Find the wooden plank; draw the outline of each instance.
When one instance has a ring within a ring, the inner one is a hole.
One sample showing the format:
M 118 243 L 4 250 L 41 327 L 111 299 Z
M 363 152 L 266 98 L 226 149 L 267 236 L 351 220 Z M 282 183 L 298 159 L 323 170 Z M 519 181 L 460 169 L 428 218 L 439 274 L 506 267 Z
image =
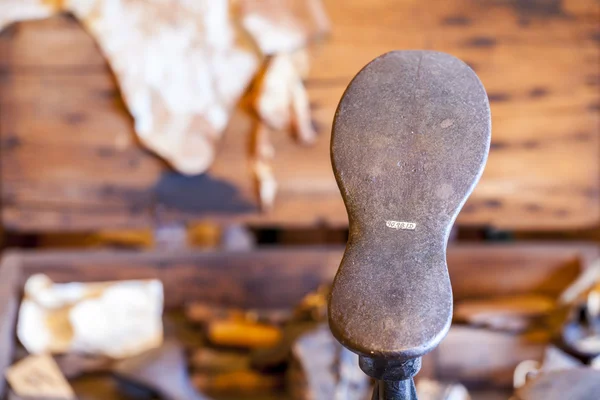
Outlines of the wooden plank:
M 165 286 L 167 308 L 180 307 L 188 302 L 201 301 L 223 306 L 277 308 L 294 306 L 306 293 L 331 280 L 341 259 L 343 249 L 339 247 L 268 248 L 234 253 L 191 251 L 177 252 L 95 251 L 66 252 L 62 251 L 16 252 L 5 254 L 0 263 L 0 368 L 7 366 L 11 359 L 15 320 L 18 302 L 18 290 L 30 275 L 44 272 L 57 282 L 155 278 L 162 280 Z M 471 298 L 485 298 L 509 294 L 538 293 L 556 297 L 590 261 L 600 256 L 600 246 L 591 244 L 570 244 L 541 243 L 537 244 L 467 245 L 453 245 L 448 250 L 448 264 L 456 300 Z M 467 382 L 505 387 L 510 379 L 509 372 L 520 359 L 538 357 L 539 349 L 547 338 L 493 333 L 467 328 L 453 327 L 449 336 L 435 352 L 427 357 L 426 366 L 429 376 Z M 3 383 L 0 379 L 0 398 Z
M 272 134 L 276 150 L 275 169 L 280 189 L 273 212 L 260 214 L 249 168 L 248 142 L 254 121 L 242 108 L 231 121 L 209 176 L 185 178 L 171 172 L 158 158 L 139 148 L 114 80 L 94 41 L 72 18 L 60 17 L 14 25 L 0 37 L 0 154 L 4 224 L 12 230 L 86 230 L 121 227 L 153 226 L 158 209 L 163 217 L 188 220 L 237 221 L 266 225 L 347 225 L 347 218 L 332 174 L 329 159 L 329 133 L 336 104 L 349 80 L 363 65 L 379 54 L 397 48 L 428 48 L 449 52 L 463 58 L 474 68 L 489 91 L 493 117 L 493 143 L 488 165 L 481 182 L 457 220 L 460 225 L 489 225 L 504 229 L 552 230 L 594 226 L 600 222 L 600 121 L 598 113 L 600 53 L 597 18 L 600 8 L 594 0 L 568 0 L 561 2 L 514 1 L 482 2 L 459 0 L 430 2 L 382 0 L 348 0 L 341 8 L 339 0 L 325 1 L 335 29 L 329 39 L 311 49 L 313 68 L 307 81 L 315 123 L 321 135 L 315 147 L 300 147 L 284 132 Z
M 447 261 L 453 288 L 454 300 L 525 294 L 536 294 L 545 295 L 555 298 L 578 276 L 583 268 L 600 256 L 600 248 L 596 245 L 578 245 L 551 243 L 533 244 L 461 245 L 451 246 L 448 251 Z
M 20 273 L 21 263 L 20 257 L 16 254 L 11 254 L 3 256 L 0 268 L 0 371 L 2 371 L 2 376 L 0 376 L 0 397 L 1 399 L 7 387 L 3 372 L 12 364 L 12 360 L 14 349 L 15 328 L 18 304 L 18 286 Z
M 129 251 L 93 252 L 40 252 L 24 255 L 23 282 L 30 275 L 38 272 L 47 274 L 56 282 L 81 281 L 102 281 L 120 279 L 159 279 L 164 283 L 167 307 L 179 307 L 189 302 L 200 301 L 226 306 L 251 308 L 260 307 L 274 308 L 291 307 L 299 302 L 304 295 L 315 289 L 322 283 L 332 279 L 341 258 L 341 249 L 314 248 L 310 251 L 274 248 L 269 250 L 244 252 L 201 252 L 197 251 L 175 252 L 148 252 L 142 253 Z
M 453 326 L 446 337 L 434 351 L 438 379 L 451 382 L 456 381 L 472 387 L 492 388 L 490 387 L 507 388 L 512 387 L 514 370 L 519 363 L 526 360 L 542 360 L 544 350 L 550 341 L 550 335 L 546 331 L 531 332 L 527 334 L 513 334 L 463 326 Z
M 164 282 L 168 306 L 178 306 L 190 302 L 213 302 L 224 306 L 281 308 L 293 306 L 307 293 L 333 278 L 343 254 L 343 247 L 328 247 L 272 248 L 239 252 L 205 252 L 188 250 L 184 252 L 89 251 L 84 252 L 45 251 L 21 254 L 23 269 L 21 285 L 29 275 L 39 272 L 45 273 L 58 282 L 79 281 L 101 281 L 119 279 L 156 278 Z M 532 293 L 556 297 L 576 278 L 588 261 L 600 256 L 600 247 L 593 245 L 522 244 L 518 245 L 454 245 L 449 248 L 447 259 L 455 300 Z

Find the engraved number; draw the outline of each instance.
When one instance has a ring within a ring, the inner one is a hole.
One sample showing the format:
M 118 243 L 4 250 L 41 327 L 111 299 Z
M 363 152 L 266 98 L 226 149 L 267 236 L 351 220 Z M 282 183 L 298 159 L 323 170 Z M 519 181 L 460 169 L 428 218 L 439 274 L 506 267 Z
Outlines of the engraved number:
M 416 223 L 412 222 L 393 221 L 389 220 L 387 221 L 386 222 L 386 226 L 393 229 L 402 230 L 415 230 L 416 228 Z

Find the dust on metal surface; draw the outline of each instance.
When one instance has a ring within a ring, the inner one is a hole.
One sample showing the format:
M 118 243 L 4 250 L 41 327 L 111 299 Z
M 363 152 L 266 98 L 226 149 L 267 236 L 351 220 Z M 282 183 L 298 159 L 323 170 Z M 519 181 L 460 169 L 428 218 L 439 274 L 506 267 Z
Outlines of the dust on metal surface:
M 413 362 L 439 344 L 448 331 L 452 316 L 452 292 L 446 264 L 446 246 L 450 230 L 458 213 L 475 186 L 483 170 L 489 149 L 491 128 L 489 105 L 485 90 L 476 75 L 465 63 L 450 55 L 431 51 L 398 51 L 385 54 L 370 63 L 353 79 L 343 96 L 336 112 L 331 143 L 331 155 L 335 176 L 349 215 L 350 233 L 345 253 L 333 286 L 329 307 L 329 323 L 334 336 L 345 346 L 361 356 L 361 368 L 376 379 L 397 380 L 410 378 L 417 372 L 421 362 Z

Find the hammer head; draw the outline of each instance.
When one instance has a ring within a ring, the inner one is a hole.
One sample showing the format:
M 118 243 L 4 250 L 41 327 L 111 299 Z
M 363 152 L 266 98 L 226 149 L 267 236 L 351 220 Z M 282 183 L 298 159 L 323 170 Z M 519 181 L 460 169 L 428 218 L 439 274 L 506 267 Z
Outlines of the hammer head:
M 379 379 L 407 379 L 390 376 L 390 362 L 404 364 L 413 361 L 409 369 L 418 369 L 414 361 L 437 346 L 449 329 L 452 316 L 452 293 L 446 265 L 446 246 L 453 222 L 481 175 L 489 151 L 491 127 L 489 104 L 485 90 L 476 75 L 465 63 L 450 55 L 429 51 L 397 51 L 380 56 L 362 69 L 349 85 L 341 100 L 336 113 L 331 142 L 331 155 L 335 176 L 346 206 L 350 223 L 350 234 L 345 253 L 333 285 L 329 307 L 329 321 L 332 332 L 343 345 L 362 356 L 361 365 L 368 374 Z

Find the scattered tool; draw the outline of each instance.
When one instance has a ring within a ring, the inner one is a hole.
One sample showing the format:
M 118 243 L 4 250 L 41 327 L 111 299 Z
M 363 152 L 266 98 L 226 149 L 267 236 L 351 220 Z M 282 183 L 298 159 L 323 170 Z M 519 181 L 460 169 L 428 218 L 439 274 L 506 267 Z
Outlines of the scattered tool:
M 597 400 L 600 392 L 600 371 L 587 368 L 574 368 L 572 369 L 554 371 L 547 373 L 543 373 L 536 377 L 530 382 L 517 390 L 515 395 L 512 400 Z
M 188 374 L 183 349 L 177 342 L 167 341 L 158 348 L 148 351 L 138 356 L 120 361 L 113 368 L 113 373 L 115 377 L 127 391 L 148 398 L 158 397 L 162 400 L 206 400 L 207 398 L 201 395 L 193 388 L 192 383 Z
M 326 324 L 322 324 L 302 335 L 297 339 L 292 348 L 292 360 L 287 372 L 288 389 L 292 400 L 365 400 L 370 390 L 370 379 L 358 368 L 358 358 L 355 354 L 344 348 L 333 338 Z
M 333 286 L 329 306 L 329 323 L 334 336 L 348 349 L 358 354 L 361 370 L 377 380 L 372 399 L 392 400 L 417 399 L 413 379 L 420 369 L 422 356 L 437 346 L 447 333 L 452 319 L 452 292 L 446 265 L 446 246 L 453 222 L 482 173 L 489 149 L 491 128 L 489 104 L 485 90 L 476 75 L 465 63 L 450 55 L 429 51 L 400 51 L 386 54 L 369 63 L 352 81 L 343 96 L 336 112 L 331 143 L 331 154 L 334 173 L 348 212 L 350 229 L 347 247 Z

